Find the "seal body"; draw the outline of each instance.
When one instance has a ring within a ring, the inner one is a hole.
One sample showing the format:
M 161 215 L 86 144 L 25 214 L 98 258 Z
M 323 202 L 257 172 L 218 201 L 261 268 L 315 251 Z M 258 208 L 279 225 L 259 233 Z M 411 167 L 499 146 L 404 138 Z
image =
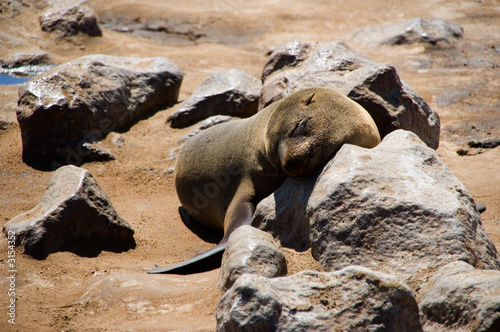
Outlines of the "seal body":
M 189 215 L 206 226 L 223 231 L 225 235 L 218 247 L 222 249 L 232 231 L 241 225 L 250 224 L 257 203 L 277 189 L 288 176 L 303 177 L 311 174 L 324 165 L 345 142 L 368 148 L 376 146 L 380 141 L 378 129 L 368 112 L 358 104 L 339 92 L 323 88 L 312 88 L 299 91 L 270 105 L 250 118 L 235 120 L 214 126 L 190 138 L 180 150 L 175 169 L 175 186 L 182 206 Z M 168 270 L 159 268 L 156 273 L 161 273 Z
M 246 211 L 239 208 L 242 204 L 250 203 L 253 207 L 262 199 L 276 190 L 288 176 L 301 177 L 311 174 L 326 163 L 345 142 L 369 148 L 376 146 L 380 141 L 378 130 L 371 116 L 358 104 L 339 92 L 322 88 L 312 88 L 297 92 L 267 107 L 252 117 L 220 124 L 204 131 L 189 139 L 181 149 L 176 165 L 175 182 L 177 192 L 183 208 L 195 219 L 204 225 L 224 231 L 226 236 L 228 230 L 234 229 L 233 224 L 249 223 L 249 221 L 238 221 Z

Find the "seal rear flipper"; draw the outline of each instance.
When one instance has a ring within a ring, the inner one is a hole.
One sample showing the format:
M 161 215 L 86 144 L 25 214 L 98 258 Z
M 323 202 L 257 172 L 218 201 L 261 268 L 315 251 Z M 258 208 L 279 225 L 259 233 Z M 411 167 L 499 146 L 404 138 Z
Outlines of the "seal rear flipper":
M 226 244 L 219 244 L 219 245 L 187 260 L 182 262 L 165 267 L 157 267 L 153 269 L 148 271 L 149 274 L 186 274 L 199 273 L 208 271 L 212 270 L 221 266 L 222 256 L 226 248 Z

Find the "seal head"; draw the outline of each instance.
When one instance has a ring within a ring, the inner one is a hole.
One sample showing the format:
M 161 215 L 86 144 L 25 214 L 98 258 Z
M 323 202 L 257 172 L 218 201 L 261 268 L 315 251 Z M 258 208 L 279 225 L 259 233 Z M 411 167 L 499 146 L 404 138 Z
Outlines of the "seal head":
M 301 177 L 311 174 L 320 167 L 325 164 L 344 143 L 348 143 L 370 148 L 376 146 L 381 140 L 376 126 L 372 118 L 361 106 L 337 91 L 320 88 L 313 88 L 300 91 L 278 102 L 268 122 L 266 130 L 266 148 L 268 155 L 274 166 L 288 176 Z

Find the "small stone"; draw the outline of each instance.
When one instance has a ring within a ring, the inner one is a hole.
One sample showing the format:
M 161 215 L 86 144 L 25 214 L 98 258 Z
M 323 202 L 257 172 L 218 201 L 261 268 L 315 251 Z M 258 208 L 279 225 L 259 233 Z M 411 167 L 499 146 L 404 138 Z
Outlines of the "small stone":
M 247 117 L 251 116 L 257 112 L 261 86 L 260 80 L 241 70 L 237 69 L 233 69 L 225 71 L 213 73 L 200 84 L 189 98 L 175 111 L 170 115 L 167 121 L 174 128 L 183 128 L 194 124 L 213 115 L 225 115 L 239 117 Z
M 118 151 L 125 146 L 126 142 L 126 140 L 123 136 L 123 135 L 117 133 L 113 133 L 112 140 L 111 140 L 113 144 L 115 147 L 116 151 Z
M 133 239 L 134 232 L 127 222 L 120 217 L 113 207 L 107 196 L 87 170 L 73 166 L 63 166 L 56 171 L 49 182 L 46 191 L 39 204 L 31 210 L 15 217 L 6 223 L 3 228 L 5 234 L 15 233 L 16 239 L 16 246 L 23 245 L 24 253 L 39 259 L 43 259 L 51 253 L 66 250 L 74 251 L 83 255 L 96 255 L 102 250 L 127 250 L 136 245 Z
M 480 214 L 481 213 L 482 213 L 486 211 L 486 207 L 485 204 L 481 203 L 476 203 L 476 208 Z
M 40 26 L 43 31 L 52 32 L 57 32 L 62 36 L 72 36 L 77 34 L 80 32 L 93 37 L 98 36 L 102 36 L 102 32 L 98 24 L 98 21 L 95 13 L 86 0 L 64 0 L 53 2 L 47 11 L 45 11 L 40 18 Z
M 498 137 L 496 138 L 486 139 L 481 141 L 475 140 L 469 141 L 468 144 L 470 147 L 475 148 L 494 148 L 500 145 L 500 137 Z

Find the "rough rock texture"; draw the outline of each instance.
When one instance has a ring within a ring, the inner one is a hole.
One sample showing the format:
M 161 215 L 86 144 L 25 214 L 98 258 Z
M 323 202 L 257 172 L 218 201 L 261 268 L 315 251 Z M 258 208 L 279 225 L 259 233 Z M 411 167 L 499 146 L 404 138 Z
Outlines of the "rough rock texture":
M 222 264 L 218 283 L 219 287 L 225 290 L 229 289 L 240 276 L 244 274 L 258 274 L 269 278 L 286 275 L 287 271 L 285 256 L 280 250 L 279 244 L 273 239 L 271 235 L 255 228 L 250 226 L 242 226 L 235 230 L 231 235 L 227 243 L 227 246 L 222 259 Z
M 368 46 L 393 45 L 409 44 L 416 43 L 427 43 L 435 45 L 441 42 L 450 43 L 452 39 L 463 38 L 463 29 L 458 23 L 451 21 L 438 19 L 424 18 L 416 18 L 406 21 L 365 28 L 356 31 L 350 38 L 356 43 Z
M 70 36 L 78 34 L 80 32 L 90 36 L 102 36 L 102 32 L 99 26 L 95 12 L 88 4 L 87 0 L 63 0 L 61 1 L 52 1 L 50 7 L 40 16 L 40 26 L 43 31 L 52 32 L 56 32 L 62 36 Z
M 435 149 L 439 146 L 440 123 L 438 114 L 422 99 L 420 95 L 399 78 L 395 68 L 391 65 L 377 63 L 342 42 L 337 41 L 320 43 L 295 40 L 278 47 L 270 56 L 263 70 L 262 77 L 263 85 L 260 103 L 260 109 L 297 91 L 307 88 L 319 86 L 335 89 L 343 93 L 360 104 L 370 113 L 378 127 L 382 137 L 397 129 L 403 129 L 413 131 L 429 146 Z
M 465 262 L 457 261 L 448 264 L 439 269 L 419 294 L 419 304 L 425 329 L 429 331 L 500 331 L 500 271 L 492 270 L 477 270 Z
M 310 238 L 310 223 L 306 211 L 308 200 L 314 188 L 314 179 L 294 179 L 288 178 L 275 192 L 258 203 L 252 221 L 252 226 L 268 232 L 279 239 L 281 244 L 285 247 L 291 248 L 300 251 L 305 251 L 311 247 Z
M 325 273 L 309 271 L 304 271 L 288 277 L 270 279 L 262 276 L 247 274 L 239 278 L 230 290 L 223 295 L 217 309 L 217 331 L 374 331 L 421 331 L 417 304 L 410 289 L 390 276 L 360 267 L 351 266 L 336 272 Z
M 62 250 L 69 250 L 86 255 L 93 255 L 103 249 L 110 250 L 125 250 L 134 245 L 133 236 L 134 232 L 125 220 L 120 217 L 113 207 L 107 196 L 87 170 L 70 165 L 59 168 L 53 175 L 39 204 L 31 210 L 15 217 L 5 224 L 3 230 L 7 234 L 16 233 L 16 245 L 23 245 L 24 253 L 39 258 L 44 258 L 51 253 Z
M 275 193 L 259 203 L 253 222 L 255 226 L 270 232 L 281 241 L 282 246 L 301 247 L 307 239 L 293 238 L 300 243 L 289 242 L 282 235 L 298 228 L 305 229 L 300 236 L 306 236 L 306 225 L 310 223 L 310 239 L 313 255 L 327 271 L 337 270 L 350 265 L 359 265 L 388 272 L 395 275 L 414 289 L 418 289 L 431 272 L 452 261 L 461 260 L 481 269 L 499 269 L 500 265 L 495 247 L 484 230 L 473 200 L 465 187 L 439 158 L 436 152 L 429 148 L 410 131 L 399 130 L 390 134 L 374 149 L 366 149 L 351 145 L 344 145 L 322 171 L 318 178 L 313 177 L 303 182 L 289 178 Z M 271 218 L 262 216 L 274 206 L 280 207 Z M 280 208 L 284 200 L 288 200 L 287 206 Z
M 168 121 L 172 127 L 177 128 L 186 127 L 211 116 L 219 114 L 240 117 L 250 117 L 258 111 L 258 105 L 261 89 L 261 83 L 258 79 L 243 71 L 238 69 L 231 69 L 226 71 L 213 73 L 201 83 L 189 98 L 174 112 L 169 116 Z
M 128 126 L 152 112 L 169 106 L 177 102 L 179 91 L 183 76 L 182 71 L 171 61 L 162 57 L 138 59 L 100 55 L 92 55 L 77 59 L 38 76 L 20 86 L 17 116 L 21 130 L 23 145 L 23 157 L 26 162 L 33 163 L 42 160 L 56 160 L 63 164 L 78 164 L 96 157 L 93 151 L 84 147 L 84 143 L 100 140 L 109 132 Z

